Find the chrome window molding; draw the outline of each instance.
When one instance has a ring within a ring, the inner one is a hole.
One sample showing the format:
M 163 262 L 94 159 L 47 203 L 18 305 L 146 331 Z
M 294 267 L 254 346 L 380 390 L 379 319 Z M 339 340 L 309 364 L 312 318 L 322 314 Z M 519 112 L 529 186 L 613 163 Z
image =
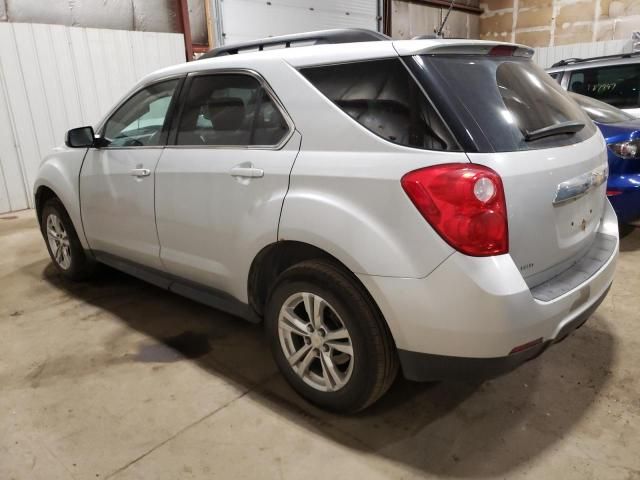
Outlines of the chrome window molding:
M 135 150 L 158 149 L 164 149 L 166 145 L 149 145 L 147 146 L 144 145 L 140 146 L 115 146 L 91 147 L 96 150 L 130 150 L 135 149 Z

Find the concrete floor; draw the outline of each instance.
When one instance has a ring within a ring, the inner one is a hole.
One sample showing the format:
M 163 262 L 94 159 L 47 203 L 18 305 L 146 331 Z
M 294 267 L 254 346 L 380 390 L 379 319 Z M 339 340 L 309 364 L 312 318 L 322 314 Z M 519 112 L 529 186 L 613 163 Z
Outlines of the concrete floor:
M 640 230 L 624 240 L 615 284 L 607 299 L 584 327 L 534 361 L 507 376 L 480 384 L 413 384 L 400 379 L 382 401 L 356 417 L 328 415 L 300 401 L 277 373 L 259 328 L 110 270 L 93 283 L 73 284 L 61 279 L 52 268 L 32 212 L 0 216 L 0 324 L 0 479 L 253 479 L 328 479 L 426 478 L 440 476 L 459 478 L 501 478 L 626 479 L 640 477 Z

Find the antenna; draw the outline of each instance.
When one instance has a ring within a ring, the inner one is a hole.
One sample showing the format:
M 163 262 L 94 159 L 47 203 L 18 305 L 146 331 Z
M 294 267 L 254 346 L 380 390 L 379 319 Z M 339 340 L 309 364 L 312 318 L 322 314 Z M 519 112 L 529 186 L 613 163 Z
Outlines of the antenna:
M 455 0 L 451 0 L 447 13 L 441 24 L 439 28 L 436 32 L 436 37 L 438 38 L 442 38 L 442 32 L 450 14 Z

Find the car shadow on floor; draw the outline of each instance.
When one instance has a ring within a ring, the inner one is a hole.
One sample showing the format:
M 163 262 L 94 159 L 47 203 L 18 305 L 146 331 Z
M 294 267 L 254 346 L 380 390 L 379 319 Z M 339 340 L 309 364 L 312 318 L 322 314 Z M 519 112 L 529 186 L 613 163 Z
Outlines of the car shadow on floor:
M 262 328 L 149 285 L 127 275 L 106 268 L 99 277 L 89 283 L 72 283 L 62 278 L 49 263 L 41 273 L 49 284 L 70 296 L 97 307 L 121 320 L 125 326 L 144 334 L 148 339 L 127 355 L 127 361 L 160 364 L 176 361 L 191 361 L 211 374 L 250 391 L 247 396 L 271 409 L 277 415 L 347 447 L 371 455 L 378 455 L 422 472 L 466 478 L 505 475 L 550 448 L 570 432 L 598 399 L 599 394 L 608 381 L 616 347 L 614 338 L 597 313 L 579 330 L 563 342 L 550 348 L 544 355 L 509 374 L 486 382 L 466 383 L 445 382 L 426 384 L 412 383 L 399 378 L 388 394 L 364 412 L 349 417 L 326 413 L 301 400 L 285 383 L 275 367 Z
M 640 226 L 631 233 L 625 237 L 620 240 L 620 252 L 630 252 L 640 250 Z

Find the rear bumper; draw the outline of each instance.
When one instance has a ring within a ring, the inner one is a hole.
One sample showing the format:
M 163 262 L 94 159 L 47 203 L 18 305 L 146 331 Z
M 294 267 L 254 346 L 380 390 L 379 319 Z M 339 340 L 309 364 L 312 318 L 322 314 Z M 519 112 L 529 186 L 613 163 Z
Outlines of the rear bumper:
M 590 307 L 568 323 L 564 325 L 555 339 L 544 341 L 523 351 L 502 357 L 484 358 L 455 357 L 422 353 L 403 350 L 398 351 L 400 361 L 405 378 L 415 381 L 429 381 L 445 379 L 467 380 L 478 379 L 489 379 L 511 371 L 527 361 L 538 356 L 554 343 L 559 342 L 575 330 L 581 327 L 602 302 L 610 289 L 608 288 Z
M 539 300 L 526 283 L 510 255 L 480 258 L 454 253 L 428 276 L 422 279 L 396 278 L 358 275 L 376 301 L 386 319 L 400 354 L 400 358 L 405 376 L 415 379 L 432 380 L 454 377 L 467 370 L 474 376 L 486 374 L 491 375 L 505 371 L 539 354 L 550 344 L 564 337 L 589 317 L 604 298 L 613 280 L 618 250 L 617 218 L 607 201 L 606 211 L 599 233 L 613 239 L 611 251 L 598 268 L 588 276 L 548 301 Z M 513 348 L 539 340 L 538 346 L 510 355 Z

